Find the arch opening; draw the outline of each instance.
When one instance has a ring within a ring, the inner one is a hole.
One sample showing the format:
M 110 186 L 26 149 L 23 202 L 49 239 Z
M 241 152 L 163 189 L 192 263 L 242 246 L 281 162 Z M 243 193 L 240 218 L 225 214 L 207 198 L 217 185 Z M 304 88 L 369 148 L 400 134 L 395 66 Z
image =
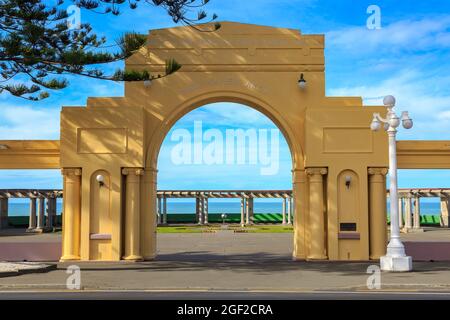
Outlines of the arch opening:
M 211 258 L 223 253 L 235 256 L 258 255 L 262 257 L 270 255 L 279 255 L 290 256 L 292 252 L 294 210 L 292 188 L 292 167 L 294 162 L 292 158 L 291 146 L 278 124 L 259 110 L 248 104 L 227 101 L 210 103 L 202 105 L 195 104 L 185 109 L 184 115 L 178 114 L 172 126 L 168 129 L 158 154 L 157 194 L 158 230 L 158 254 L 170 253 L 187 254 Z M 190 233 L 182 242 L 180 238 L 173 238 L 166 233 Z M 201 234 L 206 232 L 219 235 L 204 242 Z M 255 238 L 261 240 L 253 240 L 253 245 L 248 246 L 242 237 Z M 269 240 L 279 243 L 274 246 L 263 246 Z M 198 247 L 198 253 L 192 253 L 192 246 Z M 255 233 L 264 233 L 268 236 L 262 238 Z

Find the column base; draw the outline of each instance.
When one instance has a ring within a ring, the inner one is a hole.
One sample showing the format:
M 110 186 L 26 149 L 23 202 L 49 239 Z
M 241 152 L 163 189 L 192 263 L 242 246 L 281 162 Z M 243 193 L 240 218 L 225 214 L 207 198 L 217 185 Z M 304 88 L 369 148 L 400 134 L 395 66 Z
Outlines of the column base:
M 142 259 L 145 261 L 151 261 L 155 259 L 157 255 L 156 254 L 154 255 L 144 256 Z
M 422 228 L 413 228 L 408 231 L 411 233 L 420 233 L 424 232 L 424 229 Z
M 309 255 L 308 257 L 307 255 L 307 260 L 328 260 L 328 257 L 324 255 Z
M 62 262 L 75 261 L 80 260 L 80 256 L 70 255 L 65 255 L 60 258 L 60 262 Z
M 371 255 L 370 257 L 369 255 L 369 260 L 374 260 L 372 261 L 378 260 L 384 255 Z
M 400 232 L 403 233 L 409 233 L 412 228 L 408 227 L 402 227 L 404 228 L 400 229 Z
M 128 255 L 130 256 L 123 257 L 123 260 L 134 262 L 137 262 L 142 261 L 145 259 L 141 256 L 133 255 Z
M 293 261 L 305 261 L 307 260 L 305 255 L 293 255 L 292 258 Z
M 448 216 L 441 216 L 440 219 L 440 226 L 446 228 L 450 227 L 449 226 L 449 224 L 450 220 Z
M 388 256 L 384 256 L 380 258 L 380 267 L 382 271 L 399 272 L 407 272 L 412 271 L 412 258 L 409 256 L 396 257 Z

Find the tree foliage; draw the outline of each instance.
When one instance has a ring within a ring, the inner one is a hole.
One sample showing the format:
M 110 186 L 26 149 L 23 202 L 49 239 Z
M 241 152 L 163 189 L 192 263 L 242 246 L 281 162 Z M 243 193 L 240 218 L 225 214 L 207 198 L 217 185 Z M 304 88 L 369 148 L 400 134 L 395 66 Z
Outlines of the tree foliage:
M 96 35 L 89 23 L 80 23 L 74 28 L 68 21 L 69 15 L 63 5 L 63 0 L 57 0 L 56 4 L 50 6 L 46 0 L 0 0 L 0 92 L 8 92 L 15 96 L 35 101 L 49 97 L 48 89 L 58 90 L 68 86 L 67 75 L 71 74 L 99 79 L 118 81 L 134 81 L 151 80 L 169 75 L 182 67 L 174 60 L 166 61 L 166 71 L 164 75 L 151 75 L 148 71 L 118 70 L 112 74 L 106 74 L 103 65 L 126 59 L 146 43 L 147 36 L 131 32 L 123 34 L 120 38 L 115 40 L 115 45 L 107 46 L 107 39 Z M 74 4 L 79 8 L 103 14 L 119 15 L 121 8 L 136 9 L 140 3 L 162 7 L 175 23 L 181 23 L 198 29 L 196 23 L 205 21 L 208 16 L 202 9 L 210 0 L 73 0 Z M 197 17 L 190 17 L 193 9 L 199 9 Z M 213 15 L 210 22 L 218 17 Z M 215 30 L 221 26 L 216 24 Z

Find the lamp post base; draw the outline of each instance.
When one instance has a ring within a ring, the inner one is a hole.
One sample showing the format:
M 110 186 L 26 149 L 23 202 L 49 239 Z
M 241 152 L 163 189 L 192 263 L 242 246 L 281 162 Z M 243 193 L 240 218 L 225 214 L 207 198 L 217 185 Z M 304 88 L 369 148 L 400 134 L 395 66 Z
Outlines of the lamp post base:
M 405 272 L 412 271 L 412 258 L 409 256 L 402 256 L 398 257 L 388 256 L 384 256 L 380 258 L 380 266 L 382 271 L 399 272 Z

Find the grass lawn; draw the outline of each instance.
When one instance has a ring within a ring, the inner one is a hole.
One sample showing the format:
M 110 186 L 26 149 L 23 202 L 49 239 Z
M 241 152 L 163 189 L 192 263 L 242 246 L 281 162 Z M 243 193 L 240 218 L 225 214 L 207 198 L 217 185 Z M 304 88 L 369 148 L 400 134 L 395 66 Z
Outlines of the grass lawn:
M 245 233 L 289 233 L 293 232 L 293 226 L 275 225 L 255 225 L 246 227 L 242 227 L 237 224 L 226 225 L 228 230 Z M 214 224 L 207 226 L 192 225 L 176 226 L 160 226 L 156 229 L 158 233 L 195 233 L 214 232 L 218 231 L 222 229 L 222 225 L 218 224 Z
M 248 230 L 247 232 L 252 233 L 291 233 L 293 232 L 293 228 L 292 226 L 274 225 L 269 225 L 267 226 L 255 226 L 247 228 Z
M 205 228 L 204 227 L 202 228 L 198 226 L 162 226 L 157 228 L 157 232 L 160 233 L 201 233 L 203 232 Z

